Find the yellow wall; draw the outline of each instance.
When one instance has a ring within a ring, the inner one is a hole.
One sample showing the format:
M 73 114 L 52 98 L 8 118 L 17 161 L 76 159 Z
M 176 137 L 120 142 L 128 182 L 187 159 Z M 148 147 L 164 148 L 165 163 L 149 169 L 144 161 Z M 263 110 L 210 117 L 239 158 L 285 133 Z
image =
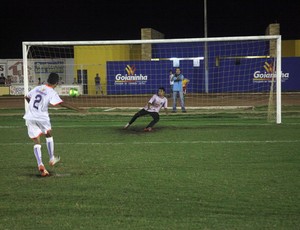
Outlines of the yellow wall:
M 10 93 L 10 87 L 5 86 L 1 86 L 0 89 L 0 96 L 5 95 L 9 95 Z
M 282 57 L 295 57 L 300 56 L 300 40 L 283 40 L 282 43 Z
M 77 70 L 83 69 L 87 69 L 88 79 L 88 95 L 96 95 L 95 88 L 95 84 L 94 79 L 97 73 L 99 73 L 101 80 L 101 85 L 105 95 L 106 93 L 107 78 L 106 73 L 106 61 L 117 61 L 136 60 L 140 59 L 140 46 L 128 45 L 104 45 L 100 46 L 76 46 L 74 49 L 74 59 L 75 69 L 74 71 L 77 78 Z

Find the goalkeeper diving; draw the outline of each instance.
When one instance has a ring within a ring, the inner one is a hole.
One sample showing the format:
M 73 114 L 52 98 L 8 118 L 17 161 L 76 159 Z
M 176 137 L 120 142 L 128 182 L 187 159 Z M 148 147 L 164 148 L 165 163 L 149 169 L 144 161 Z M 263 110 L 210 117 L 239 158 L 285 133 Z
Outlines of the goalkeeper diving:
M 167 108 L 168 104 L 168 100 L 165 96 L 165 88 L 161 87 L 160 87 L 157 94 L 154 94 L 145 106 L 145 107 L 136 113 L 131 119 L 124 127 L 124 129 L 126 129 L 139 117 L 147 115 L 150 115 L 153 119 L 144 129 L 145 132 L 150 132 L 153 130 L 153 126 L 159 121 L 159 112 L 162 107 L 163 107 L 166 113 L 167 114 L 168 114 L 168 110 Z

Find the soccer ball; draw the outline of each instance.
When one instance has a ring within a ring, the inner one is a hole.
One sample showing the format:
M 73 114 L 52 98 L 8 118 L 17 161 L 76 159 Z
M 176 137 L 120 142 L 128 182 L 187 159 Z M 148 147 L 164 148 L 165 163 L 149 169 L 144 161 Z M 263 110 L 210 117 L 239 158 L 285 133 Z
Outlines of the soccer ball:
M 69 96 L 74 97 L 80 96 L 79 95 L 79 93 L 77 89 L 73 88 L 69 90 Z

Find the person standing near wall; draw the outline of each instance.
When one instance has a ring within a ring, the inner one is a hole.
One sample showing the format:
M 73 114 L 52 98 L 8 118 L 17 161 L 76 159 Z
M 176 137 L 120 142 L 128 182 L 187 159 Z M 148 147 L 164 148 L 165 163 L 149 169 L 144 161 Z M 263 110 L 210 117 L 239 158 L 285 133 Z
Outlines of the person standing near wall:
M 182 112 L 185 113 L 186 111 L 184 101 L 183 89 L 182 82 L 184 78 L 185 77 L 181 74 L 181 70 L 178 66 L 176 69 L 176 71 L 172 79 L 174 81 L 173 88 L 173 107 L 172 112 L 175 113 L 177 112 L 177 94 L 179 94 L 181 107 Z
M 169 71 L 169 75 L 170 87 L 170 95 L 169 95 L 172 99 L 173 91 L 173 83 L 174 85 L 173 77 L 174 75 L 172 69 Z
M 103 94 L 103 92 L 101 84 L 101 79 L 98 73 L 97 72 L 95 79 L 95 86 L 96 94 L 100 93 L 99 92 L 99 90 L 102 96 Z
M 0 80 L 0 85 L 3 85 L 4 86 L 6 82 L 6 79 L 3 73 L 1 73 Z

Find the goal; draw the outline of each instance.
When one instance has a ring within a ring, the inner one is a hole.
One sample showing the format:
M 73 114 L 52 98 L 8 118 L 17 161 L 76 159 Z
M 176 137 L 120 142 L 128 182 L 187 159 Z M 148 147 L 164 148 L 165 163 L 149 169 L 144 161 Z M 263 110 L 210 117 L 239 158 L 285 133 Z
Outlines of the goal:
M 179 67 L 187 82 L 185 96 L 186 108 L 189 114 L 205 114 L 209 115 L 227 114 L 227 116 L 237 116 L 259 118 L 274 122 L 281 123 L 281 36 L 249 36 L 245 37 L 226 37 L 204 38 L 174 39 L 137 40 L 105 41 L 73 41 L 41 42 L 23 42 L 23 59 L 24 93 L 40 83 L 44 84 L 50 72 L 57 72 L 60 77 L 60 83 L 56 89 L 64 99 L 79 106 L 88 108 L 92 111 L 103 112 L 111 112 L 115 111 L 119 113 L 142 107 L 146 104 L 150 96 L 156 93 L 159 87 L 165 87 L 167 95 L 169 107 L 172 107 L 171 87 L 169 77 L 169 73 Z M 67 96 L 70 88 L 78 88 L 79 96 L 75 98 Z M 176 106 L 180 106 L 179 99 Z

